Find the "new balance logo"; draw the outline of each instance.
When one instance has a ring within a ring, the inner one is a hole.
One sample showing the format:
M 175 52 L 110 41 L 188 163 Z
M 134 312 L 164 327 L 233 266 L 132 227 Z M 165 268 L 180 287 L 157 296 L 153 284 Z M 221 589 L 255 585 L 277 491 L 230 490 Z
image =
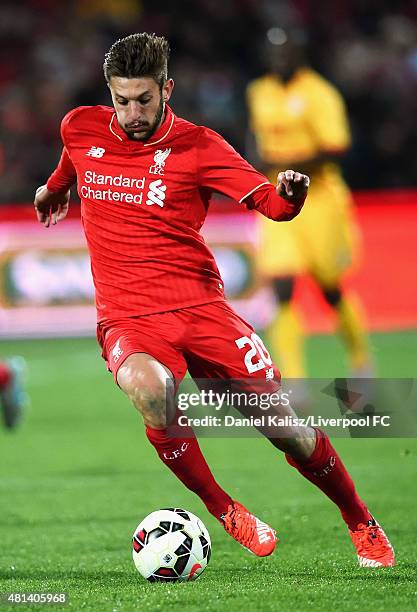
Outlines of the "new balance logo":
M 166 186 L 162 184 L 162 180 L 158 178 L 158 180 L 151 182 L 149 186 L 149 190 L 147 196 L 146 204 L 150 206 L 151 205 L 156 204 L 162 208 L 164 205 Z
M 104 156 L 105 150 L 104 148 L 92 146 L 88 152 L 87 151 L 86 156 L 94 157 L 95 158 L 100 158 Z
M 265 377 L 267 381 L 269 380 L 273 380 L 274 378 L 274 369 L 272 368 L 270 368 L 266 370 Z
M 118 362 L 123 353 L 123 351 L 120 347 L 120 339 L 119 339 L 113 349 L 112 352 L 113 361 L 116 363 Z

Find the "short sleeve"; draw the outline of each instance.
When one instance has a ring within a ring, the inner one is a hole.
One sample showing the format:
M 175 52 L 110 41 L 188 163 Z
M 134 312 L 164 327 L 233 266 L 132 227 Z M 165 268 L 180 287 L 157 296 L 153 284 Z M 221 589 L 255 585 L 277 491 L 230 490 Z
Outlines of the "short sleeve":
M 266 177 L 260 173 L 237 153 L 238 152 L 218 134 L 210 129 L 202 127 L 197 142 L 197 178 L 199 187 L 205 188 L 222 194 L 240 202 L 263 185 L 270 183 Z
M 312 115 L 310 118 L 311 122 L 311 128 L 315 135 L 316 142 L 319 149 L 323 151 L 343 151 L 350 147 L 351 139 L 349 125 L 345 105 L 341 95 L 334 87 L 327 83 L 323 86 L 317 88 L 314 98 L 314 102 L 311 109 Z

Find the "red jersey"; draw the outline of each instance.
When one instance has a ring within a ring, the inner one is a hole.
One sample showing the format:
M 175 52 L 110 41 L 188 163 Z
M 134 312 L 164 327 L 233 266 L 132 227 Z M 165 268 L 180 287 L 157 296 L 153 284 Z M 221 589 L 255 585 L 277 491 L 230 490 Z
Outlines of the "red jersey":
M 146 141 L 131 140 L 119 126 L 113 108 L 102 106 L 76 108 L 64 117 L 60 128 L 64 147 L 59 165 L 47 182 L 48 189 L 55 192 L 66 191 L 76 180 L 81 201 L 82 221 L 90 254 L 92 273 L 95 286 L 98 321 L 164 312 L 224 299 L 223 284 L 213 256 L 200 233 L 208 209 L 210 196 L 214 190 L 252 208 L 256 208 L 271 218 L 287 220 L 296 215 L 303 204 L 293 205 L 276 195 L 275 187 L 249 164 L 218 134 L 207 128 L 195 125 L 178 117 L 167 106 L 164 121 L 152 137 Z

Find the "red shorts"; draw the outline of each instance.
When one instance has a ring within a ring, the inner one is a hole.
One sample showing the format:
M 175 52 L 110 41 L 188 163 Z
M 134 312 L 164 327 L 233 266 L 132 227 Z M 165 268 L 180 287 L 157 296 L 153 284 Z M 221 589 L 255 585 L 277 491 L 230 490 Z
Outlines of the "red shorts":
M 117 380 L 117 371 L 127 357 L 135 353 L 148 353 L 171 371 L 177 387 L 188 370 L 193 379 L 235 379 L 249 381 L 273 381 L 279 385 L 281 377 L 263 342 L 250 325 L 235 313 L 233 309 L 224 301 L 215 301 L 207 304 L 156 314 L 107 321 L 98 325 L 97 336 L 108 368 Z

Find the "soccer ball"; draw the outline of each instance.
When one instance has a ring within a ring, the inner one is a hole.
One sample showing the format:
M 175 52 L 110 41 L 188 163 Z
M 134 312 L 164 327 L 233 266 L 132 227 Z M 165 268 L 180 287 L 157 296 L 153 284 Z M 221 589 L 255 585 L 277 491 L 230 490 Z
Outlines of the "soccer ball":
M 133 535 L 133 560 L 138 571 L 143 577 L 152 582 L 163 581 L 184 581 L 195 580 L 205 569 L 210 559 L 211 553 L 211 541 L 207 529 L 199 518 L 188 511 L 178 508 L 165 508 L 151 513 L 138 525 Z

